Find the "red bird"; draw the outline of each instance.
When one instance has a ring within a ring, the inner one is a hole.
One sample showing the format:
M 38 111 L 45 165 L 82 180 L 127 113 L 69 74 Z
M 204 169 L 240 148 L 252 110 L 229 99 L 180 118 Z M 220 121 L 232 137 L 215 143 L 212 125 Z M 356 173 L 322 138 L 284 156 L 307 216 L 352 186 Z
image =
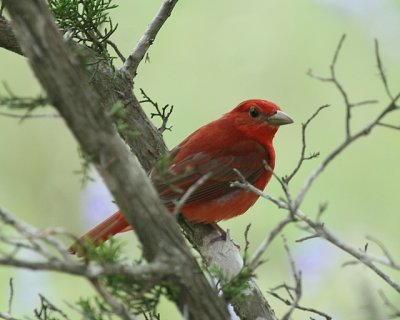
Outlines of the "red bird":
M 231 218 L 244 213 L 255 203 L 259 196 L 252 192 L 236 187 L 231 187 L 231 182 L 239 179 L 238 174 L 234 169 L 238 170 L 246 180 L 257 188 L 263 190 L 271 177 L 271 172 L 265 168 L 265 161 L 272 170 L 275 164 L 275 153 L 272 142 L 279 126 L 292 123 L 292 119 L 287 115 L 274 103 L 264 100 L 255 99 L 242 102 L 230 112 L 225 114 L 220 118 L 200 128 L 189 136 L 170 152 L 168 161 L 155 166 L 150 172 L 150 177 L 165 206 L 172 212 L 177 202 L 193 184 L 208 173 L 208 179 L 191 194 L 181 208 L 181 213 L 190 221 L 201 223 L 212 223 Z M 120 210 L 85 234 L 81 239 L 88 238 L 96 244 L 109 238 L 117 233 L 130 230 L 130 226 L 124 218 Z

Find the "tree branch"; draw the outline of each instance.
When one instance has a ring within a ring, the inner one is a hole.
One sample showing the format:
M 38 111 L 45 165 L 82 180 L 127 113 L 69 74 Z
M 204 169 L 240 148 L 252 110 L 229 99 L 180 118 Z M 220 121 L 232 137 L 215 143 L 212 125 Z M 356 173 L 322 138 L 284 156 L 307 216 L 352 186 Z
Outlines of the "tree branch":
M 138 42 L 132 52 L 128 57 L 120 70 L 121 73 L 128 78 L 132 79 L 135 77 L 137 69 L 141 61 L 149 48 L 153 43 L 159 31 L 170 15 L 172 11 L 178 0 L 164 0 L 163 4 L 158 12 L 150 23 L 147 29 Z
M 200 253 L 210 268 L 216 268 L 220 270 L 225 279 L 229 280 L 236 276 L 241 270 L 244 264 L 243 259 L 237 246 L 229 237 L 224 241 L 214 241 L 222 236 L 214 225 L 204 224 L 195 224 L 188 221 L 179 215 L 179 222 L 184 231 L 187 238 L 194 246 L 196 250 Z M 258 286 L 254 279 L 250 279 L 246 282 L 247 288 L 243 293 L 243 298 L 232 302 L 235 311 L 241 319 L 256 319 L 277 320 L 274 312 Z
M 1 15 L 0 16 L 0 47 L 18 54 L 23 56 L 21 49 L 17 40 L 7 20 Z
M 17 2 L 7 1 L 6 6 L 15 24 L 15 33 L 34 71 L 47 93 L 50 100 L 64 119 L 85 152 L 93 157 L 93 161 L 129 223 L 135 226 L 136 233 L 143 245 L 145 258 L 150 261 L 160 259 L 169 265 L 175 271 L 177 284 L 181 288 L 178 299 L 181 308 L 186 306 L 192 319 L 228 319 L 228 313 L 224 304 L 207 282 L 186 245 L 174 220 L 162 205 L 148 178 L 141 168 L 137 159 L 127 149 L 104 110 L 99 110 L 100 99 L 90 86 L 88 79 L 82 70 L 78 61 L 64 42 L 53 21 L 45 2 L 41 0 L 22 0 Z M 142 190 L 139 195 L 136 190 Z M 197 299 L 200 295 L 204 299 Z
M 123 304 L 122 304 L 116 299 L 111 294 L 98 279 L 91 279 L 91 281 L 90 281 L 97 291 L 103 298 L 111 307 L 115 314 L 119 316 L 121 319 L 126 320 L 134 320 L 137 318 L 130 315 Z

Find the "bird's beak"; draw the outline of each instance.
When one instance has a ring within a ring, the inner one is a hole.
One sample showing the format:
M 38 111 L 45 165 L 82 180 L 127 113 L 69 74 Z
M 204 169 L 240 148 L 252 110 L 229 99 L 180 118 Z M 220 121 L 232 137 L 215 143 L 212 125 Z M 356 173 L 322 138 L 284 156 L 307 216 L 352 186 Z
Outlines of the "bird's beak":
M 290 124 L 294 122 L 293 119 L 283 112 L 282 111 L 278 111 L 273 115 L 271 116 L 266 119 L 267 123 L 274 125 L 279 125 L 277 126 L 283 125 Z

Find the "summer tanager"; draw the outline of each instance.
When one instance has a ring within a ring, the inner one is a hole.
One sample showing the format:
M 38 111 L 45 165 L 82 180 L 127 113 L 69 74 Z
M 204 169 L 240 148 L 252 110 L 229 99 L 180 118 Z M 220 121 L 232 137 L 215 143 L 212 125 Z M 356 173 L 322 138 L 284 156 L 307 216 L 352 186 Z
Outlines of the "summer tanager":
M 252 99 L 241 103 L 231 111 L 220 118 L 207 124 L 194 132 L 171 151 L 166 165 L 157 165 L 150 171 L 149 175 L 162 201 L 170 212 L 174 211 L 175 205 L 190 187 L 203 176 L 208 175 L 208 179 L 203 184 L 199 185 L 183 204 L 180 211 L 188 220 L 200 223 L 212 223 L 231 218 L 244 213 L 255 203 L 259 196 L 253 192 L 237 187 L 232 187 L 231 182 L 241 179 L 238 172 L 250 183 L 262 191 L 271 177 L 275 162 L 275 153 L 272 142 L 279 126 L 292 123 L 292 119 L 280 110 L 279 106 L 266 100 Z M 84 235 L 81 239 L 89 239 L 96 244 L 107 239 L 120 232 L 127 231 L 131 229 L 121 212 L 118 211 Z

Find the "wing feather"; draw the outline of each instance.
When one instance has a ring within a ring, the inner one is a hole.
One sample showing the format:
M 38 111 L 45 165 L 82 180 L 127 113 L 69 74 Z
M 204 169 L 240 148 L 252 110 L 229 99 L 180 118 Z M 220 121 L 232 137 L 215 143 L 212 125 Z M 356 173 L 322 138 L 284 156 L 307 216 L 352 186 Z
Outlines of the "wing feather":
M 161 172 L 156 167 L 151 173 L 151 177 L 156 188 L 162 200 L 168 208 L 173 208 L 175 204 L 183 195 L 186 190 L 203 176 L 210 173 L 208 180 L 196 189 L 187 200 L 185 204 L 192 204 L 196 202 L 209 201 L 225 195 L 237 190 L 237 187 L 231 187 L 231 182 L 239 179 L 238 175 L 233 169 L 237 169 L 244 177 L 248 182 L 253 183 L 257 181 L 265 171 L 264 165 L 263 161 L 268 161 L 269 157 L 266 149 L 256 142 L 249 140 L 245 140 L 235 144 L 235 146 L 229 150 L 224 149 L 213 153 L 205 151 L 190 153 L 183 159 L 178 156 L 180 152 L 184 151 L 185 145 L 181 145 L 171 152 L 171 160 L 170 164 L 165 172 Z M 175 158 L 180 158 L 176 163 Z

